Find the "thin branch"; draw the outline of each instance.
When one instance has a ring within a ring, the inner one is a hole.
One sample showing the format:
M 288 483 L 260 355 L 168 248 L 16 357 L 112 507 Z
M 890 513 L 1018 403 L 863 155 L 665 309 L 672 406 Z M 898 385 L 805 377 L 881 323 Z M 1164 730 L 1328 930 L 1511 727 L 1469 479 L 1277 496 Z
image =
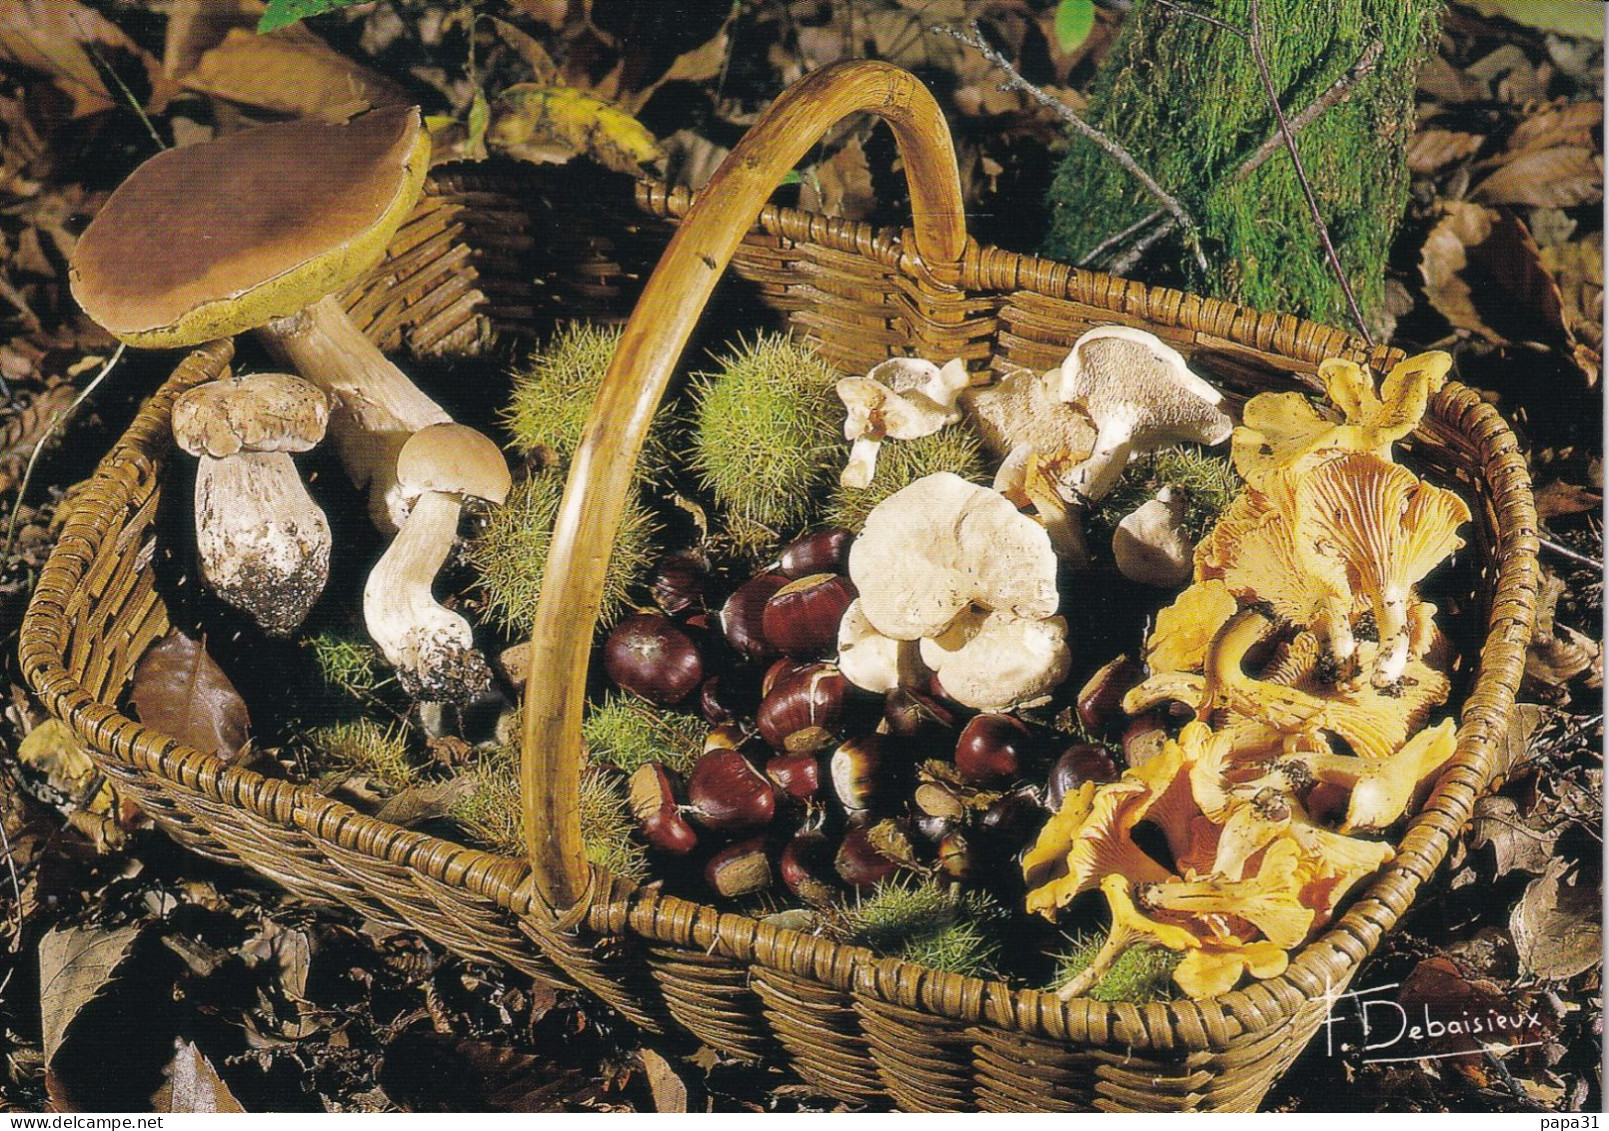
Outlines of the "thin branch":
M 1247 30 L 1209 14 L 1176 2 L 1176 0 L 1154 0 L 1154 3 L 1161 7 L 1196 19 L 1218 28 L 1248 43 L 1251 35 Z
M 1580 553 L 1560 543 L 1544 538 L 1540 538 L 1539 543 L 1542 548 L 1551 552 L 1558 556 L 1583 566 L 1602 571 L 1605 565 L 1602 561 Z
M 1383 49 L 1383 43 L 1377 39 L 1370 41 L 1348 72 L 1339 78 L 1317 99 L 1289 120 L 1291 131 L 1298 134 L 1330 109 L 1350 98 L 1360 82 L 1374 70 Z M 1129 240 L 1154 224 L 1161 223 L 1160 235 L 1149 235 L 1121 256 L 1114 256 L 1109 271 L 1122 275 L 1116 264 L 1124 262 L 1129 270 L 1138 260 L 1137 251 L 1142 253 L 1175 228 L 1175 221 L 1162 210 L 1157 210 L 1098 245 L 1080 260 L 1078 266 L 1091 266 L 1097 263 L 1102 255 L 1115 252 Z M 1234 183 L 1243 180 L 1283 148 L 1283 137 L 1276 126 L 1255 150 L 1240 163 L 1229 176 Z
M 1153 229 L 1135 241 L 1124 254 L 1113 259 L 1108 269 L 1110 274 L 1122 276 L 1133 270 L 1146 253 L 1170 233 L 1175 228 L 1169 217 L 1169 222 Z
M 987 61 L 1003 72 L 1006 79 L 1004 87 L 1020 91 L 1056 113 L 1063 121 L 1114 159 L 1146 188 L 1173 217 L 1203 272 L 1210 270 L 1199 241 L 1199 228 L 1178 199 L 1164 189 L 1144 170 L 1124 147 L 1085 120 L 1066 104 L 1025 79 L 1011 62 L 985 41 L 975 20 L 969 23 L 970 34 L 945 26 L 937 26 L 932 30 L 948 35 L 980 52 Z

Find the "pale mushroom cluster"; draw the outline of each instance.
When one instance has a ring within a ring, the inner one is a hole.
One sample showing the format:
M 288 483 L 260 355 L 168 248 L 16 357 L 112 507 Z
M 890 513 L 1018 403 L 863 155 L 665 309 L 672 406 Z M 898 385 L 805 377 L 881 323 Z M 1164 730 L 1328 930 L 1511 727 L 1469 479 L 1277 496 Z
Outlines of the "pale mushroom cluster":
M 1092 963 L 1059 990 L 1069 998 L 1091 989 L 1126 948 L 1144 944 L 1182 953 L 1173 980 L 1192 998 L 1225 992 L 1247 973 L 1260 978 L 1283 973 L 1289 953 L 1332 917 L 1340 900 L 1393 856 L 1390 845 L 1358 835 L 1385 831 L 1403 818 L 1456 750 L 1456 727 L 1450 718 L 1430 726 L 1430 716 L 1448 698 L 1447 646 L 1414 586 L 1462 544 L 1456 530 L 1471 517 L 1464 501 L 1393 462 L 1392 445 L 1414 429 L 1450 367 L 1448 355 L 1431 353 L 1398 364 L 1376 390 L 1368 373 L 1348 361 L 1327 361 L 1320 370 L 1339 423 L 1296 394 L 1262 394 L 1247 404 L 1232 450 L 1247 487 L 1196 551 L 1193 584 L 1159 615 L 1146 649 L 1149 677 L 1125 695 L 1124 710 L 1136 716 L 1170 701 L 1188 705 L 1197 715 L 1161 753 L 1107 784 L 1088 783 L 1068 797 L 1022 862 L 1030 887 L 1028 909 L 1053 917 L 1079 893 L 1100 887 L 1113 916 L 1109 938 Z M 1142 819 L 1159 829 L 1171 857 L 1165 864 L 1137 845 L 1132 832 Z

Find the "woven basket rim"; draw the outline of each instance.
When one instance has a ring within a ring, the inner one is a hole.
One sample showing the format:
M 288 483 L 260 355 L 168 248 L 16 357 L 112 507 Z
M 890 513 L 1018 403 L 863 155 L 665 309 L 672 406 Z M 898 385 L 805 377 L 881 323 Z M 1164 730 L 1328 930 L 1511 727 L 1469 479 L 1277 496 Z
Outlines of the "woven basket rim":
M 994 1024 L 1050 1040 L 1081 1039 L 1148 1049 L 1217 1049 L 1286 1021 L 1298 1004 L 1343 987 L 1437 866 L 1498 768 L 1492 762 L 1514 699 L 1534 618 L 1537 522 L 1526 469 L 1509 426 L 1472 390 L 1451 382 L 1432 400 L 1434 443 L 1456 437 L 1487 450 L 1484 467 L 1497 543 L 1487 551 L 1496 571 L 1480 664 L 1462 710 L 1457 755 L 1397 844 L 1397 855 L 1322 933 L 1297 950 L 1286 973 L 1213 998 L 1145 1004 L 1058 999 L 1051 993 L 939 972 L 689 901 L 659 895 L 598 872 L 588 899 L 555 927 L 632 933 L 800 973 L 821 982 L 963 1022 Z M 62 595 L 71 593 L 100 548 L 108 515 L 129 503 L 108 469 L 125 462 L 153 475 L 167 453 L 166 418 L 179 388 L 214 375 L 232 360 L 231 343 L 218 341 L 191 353 L 105 457 L 65 523 L 25 614 L 20 653 L 24 675 L 50 709 L 93 747 L 225 802 L 490 898 L 516 915 L 552 918 L 534 896 L 525 862 L 387 824 L 299 785 L 219 762 L 94 700 L 66 669 Z M 1288 315 L 1267 319 L 1248 309 L 972 243 L 956 268 L 965 291 L 1026 291 L 1108 307 L 1114 319 L 1174 324 L 1210 323 L 1225 342 L 1267 352 L 1271 364 L 1290 371 L 1301 334 L 1308 334 L 1304 350 L 1351 356 L 1380 368 L 1401 354 Z M 907 233 L 768 206 L 757 229 L 782 239 L 869 257 L 920 279 L 932 277 L 905 249 Z M 670 218 L 686 208 L 687 193 L 644 181 L 636 188 L 640 207 Z

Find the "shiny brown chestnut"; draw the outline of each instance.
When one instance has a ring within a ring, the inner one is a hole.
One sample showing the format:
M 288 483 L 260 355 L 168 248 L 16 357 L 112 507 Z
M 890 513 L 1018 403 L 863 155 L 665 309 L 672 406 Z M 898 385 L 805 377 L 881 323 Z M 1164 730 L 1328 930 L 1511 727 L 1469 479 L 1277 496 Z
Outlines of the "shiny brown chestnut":
M 763 837 L 755 837 L 731 844 L 717 852 L 707 863 L 704 872 L 705 880 L 714 891 L 722 897 L 733 898 L 765 890 L 772 884 L 772 869 Z
M 897 862 L 880 852 L 873 844 L 870 835 L 871 821 L 851 821 L 847 826 L 834 858 L 834 867 L 841 879 L 856 889 L 865 890 L 892 876 L 900 867 Z
M 957 880 L 967 880 L 977 873 L 975 854 L 966 836 L 958 831 L 951 831 L 940 839 L 937 846 L 936 862 L 940 871 L 949 878 Z
M 827 837 L 815 830 L 797 834 L 785 844 L 779 855 L 777 870 L 784 885 L 791 893 L 807 903 L 823 904 L 832 902 L 836 894 L 837 885 L 833 862 L 834 850 Z
M 835 651 L 840 623 L 845 611 L 856 596 L 855 586 L 846 577 L 829 573 L 818 573 L 787 583 L 767 600 L 762 613 L 762 632 L 768 644 L 785 655 L 801 658 L 818 657 Z
M 710 829 L 725 830 L 760 827 L 768 824 L 775 817 L 776 799 L 774 787 L 744 756 L 734 749 L 722 748 L 705 753 L 694 765 L 687 784 L 688 811 L 694 821 Z
M 756 575 L 733 592 L 720 611 L 719 618 L 722 632 L 729 644 L 741 655 L 749 659 L 762 659 L 776 655 L 777 651 L 765 638 L 763 630 L 763 618 L 766 601 L 787 583 L 788 579 L 779 573 L 770 572 Z
M 962 731 L 954 752 L 954 762 L 961 775 L 968 781 L 978 785 L 1015 780 L 1028 760 L 1032 737 L 1026 725 L 1013 716 L 1002 714 L 980 714 L 969 721 Z
M 1084 728 L 1092 735 L 1102 735 L 1121 715 L 1121 703 L 1125 694 L 1144 679 L 1145 673 L 1140 664 L 1125 655 L 1121 655 L 1100 668 L 1082 687 L 1076 698 L 1076 713 Z
M 1031 792 L 1025 789 L 1004 794 L 986 807 L 978 817 L 976 827 L 981 834 L 997 844 L 1014 849 L 1038 828 L 1043 820 L 1043 811 Z
M 925 745 L 941 745 L 949 742 L 957 722 L 954 712 L 934 698 L 910 689 L 898 688 L 887 695 L 882 716 L 889 734 Z
M 853 737 L 838 745 L 829 758 L 829 776 L 834 793 L 844 808 L 852 813 L 868 810 L 880 792 L 885 765 L 885 743 L 881 736 L 873 734 Z
M 1052 812 L 1059 812 L 1066 795 L 1078 789 L 1087 781 L 1102 783 L 1116 780 L 1120 774 L 1115 760 L 1106 748 L 1097 744 L 1083 743 L 1068 747 L 1054 762 L 1047 776 L 1044 805 Z
M 811 666 L 810 662 L 789 657 L 781 657 L 771 662 L 765 671 L 760 683 L 760 695 L 762 699 L 771 693 L 778 683 L 792 675 Z
M 819 793 L 821 781 L 820 762 L 814 753 L 776 754 L 765 763 L 765 773 L 768 779 L 785 795 L 797 801 L 808 802 Z
M 700 685 L 698 698 L 700 713 L 711 723 L 721 723 L 752 716 L 761 698 L 760 673 L 750 665 L 739 663 L 710 676 Z
M 657 563 L 650 576 L 649 589 L 656 604 L 667 614 L 678 615 L 698 607 L 702 602 L 709 580 L 709 563 L 700 555 L 689 552 L 669 554 Z
M 803 578 L 812 574 L 842 571 L 847 563 L 848 552 L 853 539 L 852 531 L 839 527 L 829 527 L 804 536 L 791 543 L 781 551 L 777 564 L 779 572 L 791 579 Z
M 697 846 L 697 833 L 682 815 L 678 801 L 679 785 L 671 772 L 660 763 L 647 763 L 634 772 L 628 782 L 628 802 L 642 834 L 652 847 L 672 855 L 686 855 Z
M 756 724 L 762 738 L 776 750 L 792 753 L 817 752 L 833 744 L 849 713 L 850 685 L 835 666 L 817 663 L 780 679 L 761 702 L 756 714 Z
M 626 617 L 610 631 L 603 648 L 605 670 L 616 686 L 662 706 L 677 704 L 689 697 L 704 679 L 705 673 L 701 650 L 692 635 L 666 616 L 656 613 L 641 613 Z

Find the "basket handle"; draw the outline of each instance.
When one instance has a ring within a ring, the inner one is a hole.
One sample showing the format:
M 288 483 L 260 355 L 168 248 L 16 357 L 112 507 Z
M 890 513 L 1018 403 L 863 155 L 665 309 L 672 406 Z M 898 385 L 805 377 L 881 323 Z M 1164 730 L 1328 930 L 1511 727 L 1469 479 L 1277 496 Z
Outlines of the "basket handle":
M 933 96 L 913 75 L 886 63 L 857 60 L 816 71 L 786 90 L 733 150 L 690 208 L 641 294 L 599 390 L 573 461 L 550 545 L 547 570 L 535 619 L 524 707 L 521 780 L 524 831 L 536 894 L 554 911 L 571 910 L 587 895 L 590 873 L 583 848 L 578 805 L 582 760 L 581 721 L 590 654 L 607 564 L 642 444 L 672 372 L 720 276 L 776 186 L 826 130 L 851 113 L 872 112 L 891 125 L 902 157 L 913 203 L 915 252 L 928 264 L 955 264 L 967 241 L 957 165 L 947 125 Z

